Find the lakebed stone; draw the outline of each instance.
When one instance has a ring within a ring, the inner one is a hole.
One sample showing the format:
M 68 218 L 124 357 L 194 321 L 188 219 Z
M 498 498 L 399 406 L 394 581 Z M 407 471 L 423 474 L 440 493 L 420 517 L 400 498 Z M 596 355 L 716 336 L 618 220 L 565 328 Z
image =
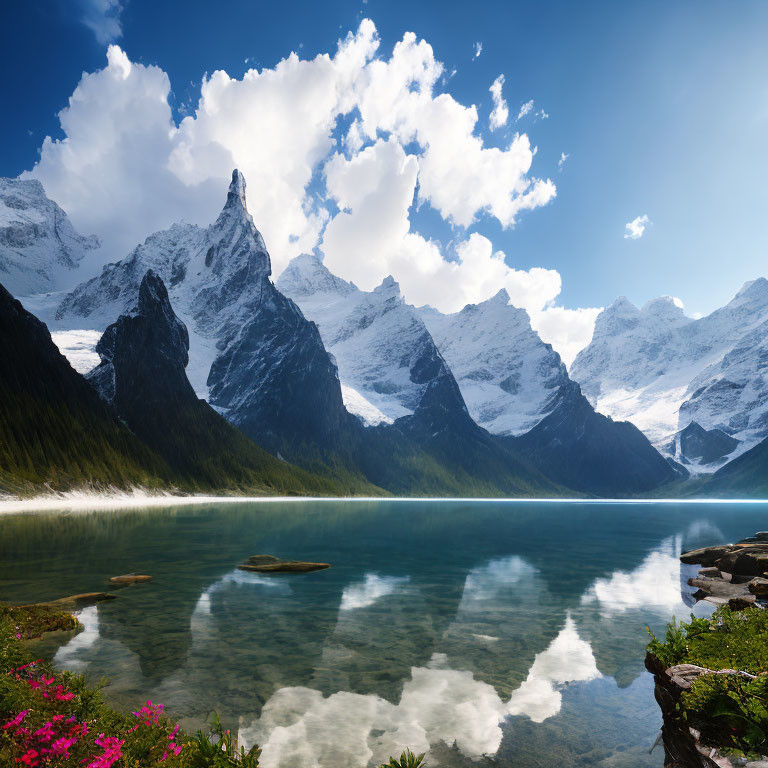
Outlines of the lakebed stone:
M 55 607 L 61 609 L 67 609 L 74 610 L 79 609 L 101 602 L 116 599 L 116 595 L 110 593 L 98 592 L 89 592 L 65 597 L 54 600 L 21 606 L 25 608 L 38 607 Z
M 329 563 L 323 563 L 300 561 L 285 561 L 271 555 L 256 555 L 251 557 L 244 563 L 237 567 L 241 570 L 266 574 L 291 573 L 305 573 L 327 569 L 331 567 Z
M 109 581 L 112 583 L 130 585 L 128 584 L 141 583 L 151 581 L 153 577 L 151 575 L 129 574 L 118 576 L 110 577 Z

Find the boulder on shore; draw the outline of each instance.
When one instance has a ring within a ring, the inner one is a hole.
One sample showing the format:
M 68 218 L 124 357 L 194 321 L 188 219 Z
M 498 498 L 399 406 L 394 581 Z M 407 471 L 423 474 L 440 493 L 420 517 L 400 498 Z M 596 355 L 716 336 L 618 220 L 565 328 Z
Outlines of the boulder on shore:
M 685 564 L 697 564 L 706 567 L 711 567 L 715 566 L 716 562 L 733 550 L 737 549 L 736 545 L 727 544 L 729 545 L 711 546 L 689 551 L 682 554 L 680 557 L 681 562 Z
M 768 596 L 768 579 L 762 577 L 758 577 L 751 580 L 747 585 L 750 592 L 754 595 L 763 597 Z
M 683 553 L 679 558 L 684 564 L 701 564 L 697 577 L 688 580 L 689 585 L 699 588 L 692 596 L 697 600 L 705 600 L 719 605 L 727 603 L 732 609 L 737 610 L 750 605 L 762 607 L 768 597 L 768 535 L 764 532 L 758 532 L 755 536 L 744 539 L 737 544 L 726 544 L 702 548 Z

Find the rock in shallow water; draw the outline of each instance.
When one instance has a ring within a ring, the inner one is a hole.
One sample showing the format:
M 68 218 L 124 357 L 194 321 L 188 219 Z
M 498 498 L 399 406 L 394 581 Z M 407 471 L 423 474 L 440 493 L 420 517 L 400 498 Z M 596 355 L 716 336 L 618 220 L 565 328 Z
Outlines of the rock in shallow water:
M 247 562 L 237 567 L 242 570 L 261 573 L 304 573 L 327 569 L 331 567 L 329 563 L 322 563 L 299 561 L 284 561 L 272 555 L 256 555 L 249 558 Z
M 151 581 L 153 577 L 149 575 L 126 574 L 128 575 L 125 575 L 110 577 L 109 581 L 118 584 L 127 584 L 141 583 Z
M 116 595 L 100 592 L 93 592 L 79 594 L 61 598 L 55 600 L 22 606 L 26 608 L 44 606 L 52 606 L 60 609 L 73 610 L 79 609 L 104 601 L 116 599 Z

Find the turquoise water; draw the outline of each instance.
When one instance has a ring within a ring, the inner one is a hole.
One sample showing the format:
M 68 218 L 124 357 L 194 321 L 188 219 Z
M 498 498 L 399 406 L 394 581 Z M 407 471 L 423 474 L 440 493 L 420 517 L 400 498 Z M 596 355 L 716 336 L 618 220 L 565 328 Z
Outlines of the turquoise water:
M 63 667 L 80 670 L 93 680 L 111 678 L 103 694 L 119 708 L 133 708 L 150 697 L 189 728 L 199 726 L 214 709 L 249 743 L 263 745 L 263 766 L 365 767 L 406 746 L 430 752 L 430 766 L 595 766 L 637 768 L 663 765 L 661 747 L 650 752 L 661 726 L 650 679 L 643 666 L 647 624 L 659 633 L 672 617 L 690 615 L 689 569 L 678 562 L 679 550 L 739 538 L 767 527 L 768 506 L 715 504 L 619 504 L 384 501 L 233 504 L 139 510 L 17 515 L 0 518 L 0 599 L 28 602 L 109 588 L 108 577 L 130 572 L 153 574 L 153 582 L 115 590 L 119 599 L 83 611 L 84 632 L 72 638 L 45 639 L 36 646 Z M 332 563 L 332 569 L 307 575 L 258 576 L 235 569 L 248 556 L 261 553 Z

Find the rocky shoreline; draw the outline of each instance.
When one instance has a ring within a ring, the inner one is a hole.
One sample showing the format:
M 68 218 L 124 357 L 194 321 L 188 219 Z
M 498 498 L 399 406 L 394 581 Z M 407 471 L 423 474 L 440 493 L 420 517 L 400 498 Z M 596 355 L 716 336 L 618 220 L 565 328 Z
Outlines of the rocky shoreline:
M 649 650 L 644 664 L 654 677 L 655 687 L 654 694 L 663 716 L 661 739 L 665 752 L 664 768 L 733 768 L 738 765 L 753 768 L 768 768 L 768 756 L 752 759 L 722 754 L 717 748 L 703 743 L 701 732 L 687 723 L 681 701 L 683 694 L 691 690 L 696 679 L 708 675 L 736 676 L 754 680 L 759 676 L 740 670 L 730 669 L 711 669 L 693 664 L 679 664 L 667 667 Z M 698 588 L 693 597 L 736 612 L 749 608 L 765 609 L 768 598 L 768 532 L 760 532 L 735 544 L 718 545 L 685 552 L 679 557 L 683 564 L 700 566 L 697 576 L 689 579 L 687 584 Z M 768 751 L 768 747 L 764 744 L 760 746 L 761 754 Z

